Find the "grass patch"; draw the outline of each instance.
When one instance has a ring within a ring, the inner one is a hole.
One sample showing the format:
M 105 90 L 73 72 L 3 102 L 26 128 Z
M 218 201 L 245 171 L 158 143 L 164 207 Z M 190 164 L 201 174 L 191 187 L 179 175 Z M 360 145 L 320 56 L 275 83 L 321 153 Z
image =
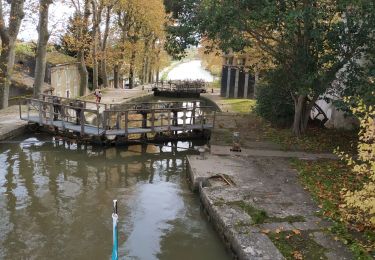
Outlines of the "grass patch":
M 212 81 L 214 82 L 209 83 L 208 89 L 209 87 L 209 89 L 213 88 L 216 89 L 220 89 L 221 87 L 221 80 L 219 79 L 217 80 Z
M 288 216 L 283 218 L 268 216 L 267 212 L 263 210 L 258 209 L 251 205 L 242 201 L 235 201 L 226 203 L 228 205 L 233 205 L 238 207 L 245 211 L 251 218 L 252 220 L 252 224 L 274 223 L 289 222 L 289 223 L 298 222 L 304 222 L 305 220 L 303 216 Z
M 293 135 L 291 129 L 269 127 L 265 132 L 265 137 L 271 141 L 281 145 L 283 149 L 288 150 L 300 150 L 312 152 L 333 152 L 338 146 L 344 151 L 351 153 L 355 151 L 357 143 L 357 131 L 350 131 L 334 129 L 324 129 L 316 127 L 310 127 L 305 135 L 299 138 Z
M 372 230 L 366 230 L 360 225 L 355 226 L 351 223 L 347 223 L 343 222 L 344 216 L 340 210 L 340 206 L 343 202 L 340 191 L 345 188 L 349 190 L 355 190 L 361 188 L 363 182 L 365 177 L 354 174 L 351 171 L 343 162 L 336 160 L 305 161 L 293 159 L 291 163 L 294 168 L 298 170 L 300 180 L 305 187 L 312 195 L 314 199 L 318 204 L 321 209 L 319 215 L 333 220 L 335 224 L 329 231 L 332 233 L 352 250 L 353 254 L 359 259 L 372 259 L 370 255 L 375 253 L 375 232 Z
M 267 234 L 270 239 L 283 255 L 287 259 L 328 259 L 325 255 L 326 249 L 313 240 L 307 232 L 303 231 L 296 235 L 293 231 L 283 231 L 278 233 L 269 233 Z
M 256 104 L 256 101 L 251 99 L 224 99 L 220 102 L 224 105 L 229 107 L 230 108 L 229 110 L 236 113 L 247 114 L 253 112 L 254 109 Z
M 332 153 L 338 146 L 343 151 L 352 154 L 355 152 L 358 138 L 356 129 L 352 131 L 333 129 L 324 129 L 317 127 L 309 127 L 306 134 L 299 138 L 293 135 L 290 128 L 278 128 L 273 126 L 259 116 L 253 111 L 256 101 L 254 100 L 232 99 L 222 99 L 219 104 L 223 111 L 234 112 L 239 114 L 220 118 L 218 115 L 216 119 L 215 129 L 227 129 L 231 132 L 236 131 L 240 132 L 242 146 L 246 147 L 246 141 L 265 141 L 276 144 L 283 150 L 293 150 L 320 153 Z M 228 123 L 232 121 L 236 121 L 235 127 Z M 218 138 L 222 138 L 219 134 Z M 217 143 L 221 144 L 222 142 Z

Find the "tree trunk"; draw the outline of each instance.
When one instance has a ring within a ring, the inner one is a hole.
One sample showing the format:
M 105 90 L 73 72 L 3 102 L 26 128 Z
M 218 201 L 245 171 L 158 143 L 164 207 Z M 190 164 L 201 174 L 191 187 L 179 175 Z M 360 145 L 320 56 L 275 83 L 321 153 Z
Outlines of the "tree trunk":
M 12 1 L 7 1 L 11 4 L 8 24 L 8 28 L 6 28 L 6 24 L 4 20 L 3 7 L 3 3 L 4 2 L 0 1 L 0 29 L 1 45 L 2 47 L 0 53 L 0 109 L 8 107 L 9 91 L 10 82 L 13 68 L 14 64 L 14 48 L 17 37 L 22 20 L 24 16 L 23 8 L 24 4 L 24 0 L 14 0 Z
M 293 134 L 299 137 L 306 133 L 306 131 L 311 112 L 311 110 L 314 104 L 315 104 L 316 98 L 314 98 L 311 100 L 305 95 L 299 95 L 297 96 L 293 96 L 295 107 L 294 118 L 292 130 Z
M 143 80 L 145 84 L 148 84 L 149 83 L 148 78 L 148 74 L 149 62 L 149 58 L 148 54 L 145 58 L 144 68 L 143 75 Z
M 102 61 L 101 59 L 101 76 L 103 83 L 103 87 L 106 88 L 107 88 L 109 84 L 108 81 L 108 75 L 106 62 L 106 58 L 104 56 Z
M 2 44 L 2 49 L 0 57 L 0 109 L 2 109 L 8 107 L 9 92 L 10 80 L 10 73 L 8 63 L 10 59 L 11 53 L 10 54 L 9 44 L 3 41 Z
M 93 43 L 92 48 L 92 56 L 93 66 L 92 64 L 93 70 L 93 89 L 97 89 L 99 87 L 98 82 L 98 66 L 97 47 L 97 30 L 96 26 L 93 26 L 92 33 L 92 39 Z
M 156 84 L 160 83 L 159 82 L 159 76 L 160 70 L 159 65 L 157 65 L 156 72 Z
M 85 60 L 85 46 L 81 48 L 81 49 L 78 53 L 77 57 L 79 61 L 78 68 L 79 73 L 80 77 L 80 86 L 79 90 L 80 96 L 82 96 L 86 94 L 86 90 L 88 87 L 88 73 Z M 80 24 L 79 38 L 80 36 L 81 41 L 86 42 L 86 35 L 88 27 L 88 19 L 90 14 L 89 7 L 89 0 L 85 0 L 84 3 L 84 7 L 83 22 L 81 26 Z
M 49 39 L 48 26 L 48 19 L 49 7 L 52 1 L 48 0 L 40 0 L 39 13 L 39 21 L 37 29 L 38 29 L 38 39 L 36 55 L 35 79 L 34 84 L 34 97 L 41 93 L 44 81 L 46 68 L 46 52 L 47 44 Z
M 254 75 L 254 95 L 253 93 L 254 98 L 257 98 L 257 89 L 259 81 L 259 72 L 257 68 L 255 68 Z
M 142 65 L 141 78 L 141 83 L 142 85 L 145 84 L 145 77 L 146 71 L 145 73 L 146 67 L 146 55 L 144 54 Z
M 106 54 L 107 50 L 106 45 L 107 47 L 107 41 L 109 33 L 110 19 L 111 14 L 112 6 L 107 6 L 106 18 L 105 22 L 105 26 L 103 38 L 101 52 L 102 50 L 101 68 L 100 72 L 104 87 L 107 88 L 108 86 L 108 80 L 107 65 L 106 63 L 107 59 Z
M 119 65 L 115 65 L 114 68 L 114 88 L 117 88 L 115 89 L 119 88 Z
M 78 61 L 79 59 L 78 69 L 80 77 L 80 87 L 79 92 L 81 97 L 82 96 L 86 94 L 86 90 L 88 86 L 88 73 L 85 61 L 84 54 L 85 56 L 85 52 L 86 51 L 82 50 L 78 53 Z
M 97 6 L 96 1 L 91 1 L 92 7 L 92 24 L 93 22 L 92 31 L 92 46 L 93 76 L 93 88 L 96 89 L 99 87 L 98 80 L 99 75 L 98 62 L 98 51 L 99 27 L 100 26 L 103 7 L 102 3 L 101 2 L 99 6 Z
M 152 85 L 153 81 L 153 72 L 151 67 L 151 63 L 149 64 L 148 75 L 148 83 L 151 83 Z
M 136 51 L 135 44 L 133 44 L 133 45 L 130 62 L 129 79 L 129 87 L 131 90 L 134 86 L 134 77 L 135 65 Z

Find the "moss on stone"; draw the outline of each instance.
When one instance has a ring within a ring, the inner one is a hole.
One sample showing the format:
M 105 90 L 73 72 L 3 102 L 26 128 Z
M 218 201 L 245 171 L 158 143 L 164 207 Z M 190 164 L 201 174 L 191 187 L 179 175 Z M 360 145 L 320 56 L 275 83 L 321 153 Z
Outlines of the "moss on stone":
M 267 235 L 278 249 L 283 255 L 287 259 L 328 259 L 325 255 L 326 249 L 320 245 L 310 237 L 310 234 L 306 231 L 302 231 L 296 235 L 293 231 L 283 231 L 278 233 L 268 233 Z
M 258 209 L 251 205 L 243 201 L 235 201 L 226 203 L 228 205 L 233 205 L 238 207 L 245 211 L 251 218 L 253 223 L 253 224 L 274 223 L 287 222 L 291 223 L 298 222 L 304 222 L 305 218 L 302 216 L 289 216 L 281 218 L 279 217 L 273 217 L 268 215 L 266 211 L 259 209 Z

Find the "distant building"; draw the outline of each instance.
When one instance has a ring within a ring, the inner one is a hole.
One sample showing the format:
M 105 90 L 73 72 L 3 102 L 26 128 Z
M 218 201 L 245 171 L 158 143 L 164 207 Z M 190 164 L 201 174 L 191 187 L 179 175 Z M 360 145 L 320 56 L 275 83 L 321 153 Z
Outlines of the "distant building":
M 51 87 L 54 91 L 53 93 L 58 96 L 69 98 L 74 98 L 79 96 L 79 91 L 80 77 L 77 63 L 70 63 L 72 64 L 66 63 L 68 64 L 64 64 L 50 65 L 49 67 L 50 83 Z
M 221 83 L 221 96 L 229 98 L 254 98 L 255 86 L 255 79 L 253 75 L 249 71 L 246 67 L 247 63 L 250 58 L 247 54 L 237 54 L 230 53 L 223 55 L 223 63 Z
M 75 58 L 56 51 L 46 53 L 47 57 L 46 70 L 44 82 L 43 91 L 53 90 L 53 94 L 58 96 L 65 97 L 74 98 L 79 96 L 79 91 L 80 77 L 78 69 L 78 63 Z M 23 78 L 31 78 L 27 82 L 24 80 L 31 89 L 33 86 L 33 79 L 35 75 L 35 56 L 31 53 L 21 53 L 16 55 L 16 67 L 19 72 L 27 74 Z

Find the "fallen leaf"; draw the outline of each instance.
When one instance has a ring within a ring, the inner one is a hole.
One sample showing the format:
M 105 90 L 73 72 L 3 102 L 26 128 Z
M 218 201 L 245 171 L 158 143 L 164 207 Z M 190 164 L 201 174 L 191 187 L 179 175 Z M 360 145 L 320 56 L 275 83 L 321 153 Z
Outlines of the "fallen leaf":
M 294 234 L 299 235 L 301 235 L 301 231 L 297 229 L 294 229 L 292 230 Z
M 293 251 L 293 253 L 292 254 L 295 260 L 303 260 L 303 256 L 301 252 L 297 251 Z
M 261 233 L 267 234 L 271 231 L 268 229 L 264 229 L 260 231 L 263 232 Z

